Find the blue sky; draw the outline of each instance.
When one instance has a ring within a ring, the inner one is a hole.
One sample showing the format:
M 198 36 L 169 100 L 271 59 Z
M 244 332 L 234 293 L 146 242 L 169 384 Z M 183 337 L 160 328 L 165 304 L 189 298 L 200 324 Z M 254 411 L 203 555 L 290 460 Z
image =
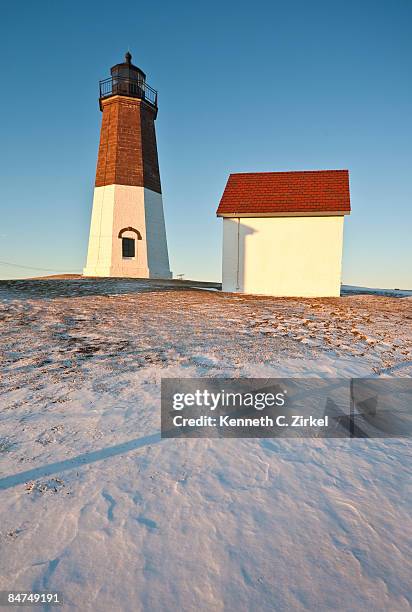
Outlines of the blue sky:
M 0 50 L 3 63 L 0 154 L 1 188 L 0 260 L 49 270 L 80 271 L 85 263 L 101 114 L 98 108 L 98 80 L 108 77 L 110 66 L 120 61 L 129 46 L 135 63 L 146 72 L 148 83 L 159 90 L 158 145 L 172 271 L 190 278 L 219 280 L 221 275 L 221 222 L 214 215 L 229 172 L 349 168 L 353 213 L 345 223 L 343 278 L 344 283 L 386 287 L 412 288 L 412 98 L 411 93 L 412 51 L 412 4 L 410 0 L 282 1 L 134 2 L 41 0 L 2 3 Z M 0 264 L 0 278 L 28 276 L 36 272 Z

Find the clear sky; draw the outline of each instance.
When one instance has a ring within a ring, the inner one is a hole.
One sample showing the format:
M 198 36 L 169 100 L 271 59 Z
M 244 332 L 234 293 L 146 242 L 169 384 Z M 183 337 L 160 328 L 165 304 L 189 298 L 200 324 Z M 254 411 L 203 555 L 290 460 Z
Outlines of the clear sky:
M 1 0 L 0 47 L 2 70 L 0 171 L 1 175 L 0 260 L 52 270 L 80 272 L 85 263 L 101 115 L 98 106 L 98 81 L 109 76 L 109 67 L 120 61 L 129 46 L 135 63 L 146 72 L 148 83 L 159 90 L 158 147 L 172 272 L 191 278 L 219 280 L 221 276 L 221 222 L 214 214 L 229 172 L 349 168 L 353 213 L 345 222 L 343 277 L 344 283 L 386 287 L 412 288 L 412 4 L 410 0 L 318 0 L 171 2 L 47 0 L 10 2 Z M 0 265 L 0 278 L 13 278 L 43 273 Z

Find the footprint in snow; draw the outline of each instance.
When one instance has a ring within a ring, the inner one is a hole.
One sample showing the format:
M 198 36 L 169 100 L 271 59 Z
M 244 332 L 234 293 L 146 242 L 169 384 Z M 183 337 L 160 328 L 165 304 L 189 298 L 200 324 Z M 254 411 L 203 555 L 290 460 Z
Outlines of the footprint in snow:
M 151 531 L 158 529 L 158 526 L 156 522 L 150 519 L 146 518 L 142 516 L 139 516 L 137 519 L 138 522 L 146 527 Z

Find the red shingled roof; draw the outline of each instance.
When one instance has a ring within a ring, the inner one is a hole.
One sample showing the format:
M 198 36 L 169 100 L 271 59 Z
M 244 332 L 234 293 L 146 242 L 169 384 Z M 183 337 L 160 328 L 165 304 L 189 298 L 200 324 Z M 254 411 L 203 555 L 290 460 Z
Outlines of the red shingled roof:
M 349 214 L 350 210 L 349 181 L 349 175 L 348 170 L 322 170 L 315 171 L 268 172 L 262 173 L 239 173 L 230 175 L 217 210 L 217 216 L 249 215 L 253 216 L 288 213 L 317 214 L 338 212 Z

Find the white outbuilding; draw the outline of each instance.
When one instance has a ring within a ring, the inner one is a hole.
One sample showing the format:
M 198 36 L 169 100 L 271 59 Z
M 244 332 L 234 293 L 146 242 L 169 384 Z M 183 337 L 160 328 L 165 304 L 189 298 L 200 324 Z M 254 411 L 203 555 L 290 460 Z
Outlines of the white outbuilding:
M 223 291 L 280 296 L 309 297 L 340 296 L 344 216 L 350 214 L 349 175 L 347 170 L 309 171 L 230 174 L 216 214 L 223 219 L 223 254 L 222 277 Z

